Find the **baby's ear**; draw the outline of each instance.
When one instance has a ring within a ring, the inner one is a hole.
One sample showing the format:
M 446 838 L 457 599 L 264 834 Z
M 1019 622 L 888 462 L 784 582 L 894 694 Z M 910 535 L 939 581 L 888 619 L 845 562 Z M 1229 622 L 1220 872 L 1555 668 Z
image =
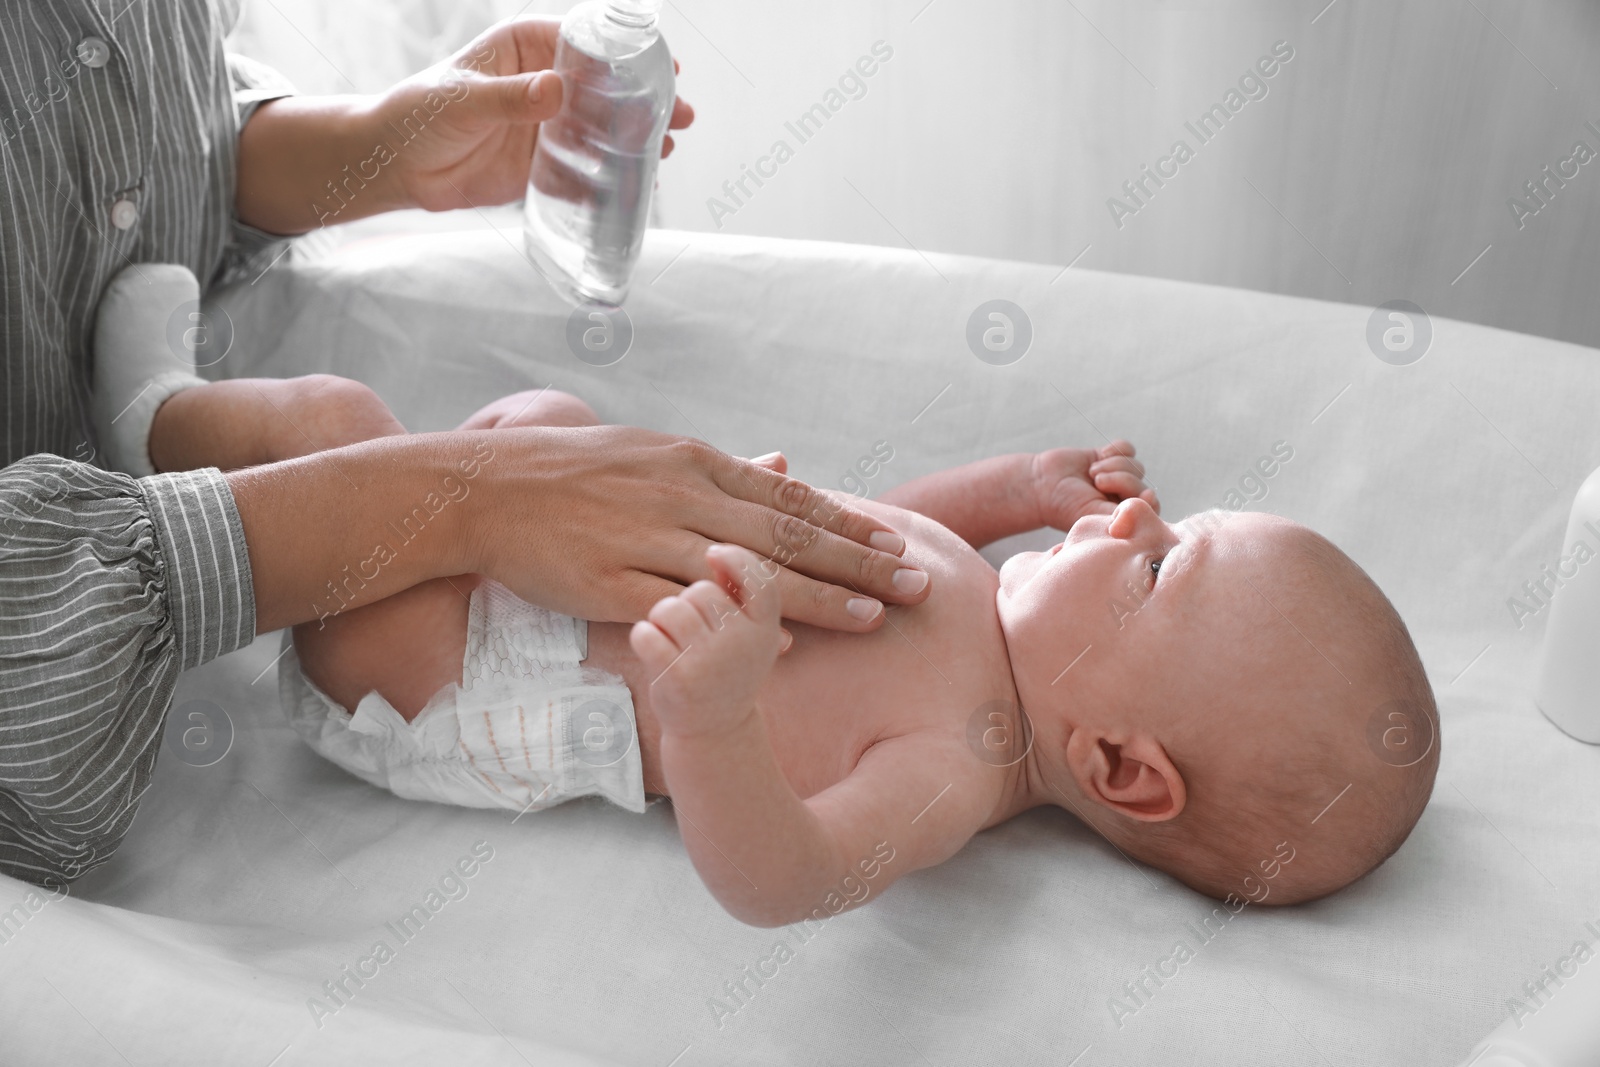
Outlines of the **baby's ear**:
M 1105 807 L 1133 819 L 1146 822 L 1162 822 L 1177 817 L 1186 805 L 1186 787 L 1183 778 L 1159 741 L 1145 734 L 1112 737 L 1089 728 L 1080 727 L 1073 731 L 1065 748 L 1068 767 L 1084 796 Z

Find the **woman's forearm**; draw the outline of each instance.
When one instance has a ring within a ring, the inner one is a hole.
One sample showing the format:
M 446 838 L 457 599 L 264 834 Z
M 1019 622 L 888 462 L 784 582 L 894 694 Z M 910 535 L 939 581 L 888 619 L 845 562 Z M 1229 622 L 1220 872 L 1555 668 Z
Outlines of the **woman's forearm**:
M 504 584 L 522 599 L 564 614 L 599 621 L 638 621 L 661 598 L 706 575 L 706 539 L 742 545 L 788 565 L 777 579 L 792 619 L 862 633 L 883 622 L 881 610 L 865 620 L 848 605 L 864 596 L 890 603 L 919 603 L 931 593 L 926 581 L 915 594 L 899 590 L 892 577 L 906 568 L 897 555 L 865 544 L 888 526 L 864 513 L 824 503 L 818 491 L 690 439 L 616 426 L 569 428 L 517 428 L 394 436 L 226 475 L 243 521 L 256 592 L 258 630 L 265 631 L 366 604 L 431 578 L 478 572 Z
M 260 105 L 240 134 L 236 207 L 241 221 L 273 234 L 301 234 L 327 224 L 349 221 L 409 205 L 390 165 L 394 155 L 377 98 L 362 96 L 283 97 Z
M 326 617 L 378 600 L 432 578 L 462 573 L 474 569 L 465 551 L 466 504 L 494 453 L 488 434 L 456 433 L 387 438 L 226 475 L 242 520 L 251 563 L 259 633 Z

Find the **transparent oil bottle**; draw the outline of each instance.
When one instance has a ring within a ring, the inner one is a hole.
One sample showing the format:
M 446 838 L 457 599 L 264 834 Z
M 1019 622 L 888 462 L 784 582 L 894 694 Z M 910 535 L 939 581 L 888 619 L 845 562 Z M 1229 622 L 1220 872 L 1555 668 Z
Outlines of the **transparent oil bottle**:
M 675 97 L 673 60 L 656 24 L 662 0 L 592 0 L 573 9 L 563 21 L 553 67 L 563 78 L 564 100 L 560 114 L 540 125 L 523 213 L 527 252 L 544 277 L 571 303 L 622 304 L 642 245 L 663 141 Z

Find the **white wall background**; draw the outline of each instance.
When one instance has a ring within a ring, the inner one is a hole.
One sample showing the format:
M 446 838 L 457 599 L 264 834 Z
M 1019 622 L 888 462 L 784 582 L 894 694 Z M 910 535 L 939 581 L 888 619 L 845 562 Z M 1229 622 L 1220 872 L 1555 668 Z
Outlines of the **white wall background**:
M 825 0 L 780 4 L 750 0 L 668 0 L 661 24 L 683 66 L 679 89 L 700 115 L 661 174 L 660 220 L 675 229 L 716 229 L 706 201 L 783 137 L 796 155 L 721 224 L 725 231 L 886 244 L 1178 278 L 1366 304 L 1409 298 L 1430 312 L 1599 346 L 1600 160 L 1585 167 L 1519 228 L 1506 202 L 1548 164 L 1554 167 L 1580 139 L 1600 153 L 1600 87 L 1600 6 L 1580 0 L 1332 0 L 1179 4 L 1173 0 Z M 519 11 L 513 0 L 251 0 L 235 46 L 279 67 L 307 91 L 375 91 L 462 43 L 490 21 Z M 1205 147 L 1182 127 L 1214 103 L 1279 39 L 1291 43 L 1296 57 Z M 784 130 L 880 39 L 894 57 L 805 145 Z M 1118 229 L 1105 202 L 1183 136 L 1197 156 Z M 525 11 L 559 13 L 572 5 L 535 1 Z

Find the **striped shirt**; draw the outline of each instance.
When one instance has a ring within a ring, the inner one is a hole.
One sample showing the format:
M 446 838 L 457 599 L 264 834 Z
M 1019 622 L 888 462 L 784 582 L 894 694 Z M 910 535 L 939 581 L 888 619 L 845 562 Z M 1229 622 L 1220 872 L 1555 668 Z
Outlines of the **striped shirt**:
M 135 480 L 87 465 L 96 453 L 88 414 L 94 310 L 109 280 L 130 262 L 178 263 L 213 284 L 268 258 L 274 238 L 238 223 L 233 214 L 238 132 L 256 104 L 288 91 L 268 70 L 224 53 L 222 39 L 237 14 L 238 0 L 0 0 L 0 334 L 4 347 L 0 397 L 0 628 L 0 872 L 37 882 L 76 878 L 109 857 L 129 827 L 154 765 L 163 722 L 180 672 L 247 644 L 254 636 L 254 601 L 242 527 L 228 485 L 215 470 Z

